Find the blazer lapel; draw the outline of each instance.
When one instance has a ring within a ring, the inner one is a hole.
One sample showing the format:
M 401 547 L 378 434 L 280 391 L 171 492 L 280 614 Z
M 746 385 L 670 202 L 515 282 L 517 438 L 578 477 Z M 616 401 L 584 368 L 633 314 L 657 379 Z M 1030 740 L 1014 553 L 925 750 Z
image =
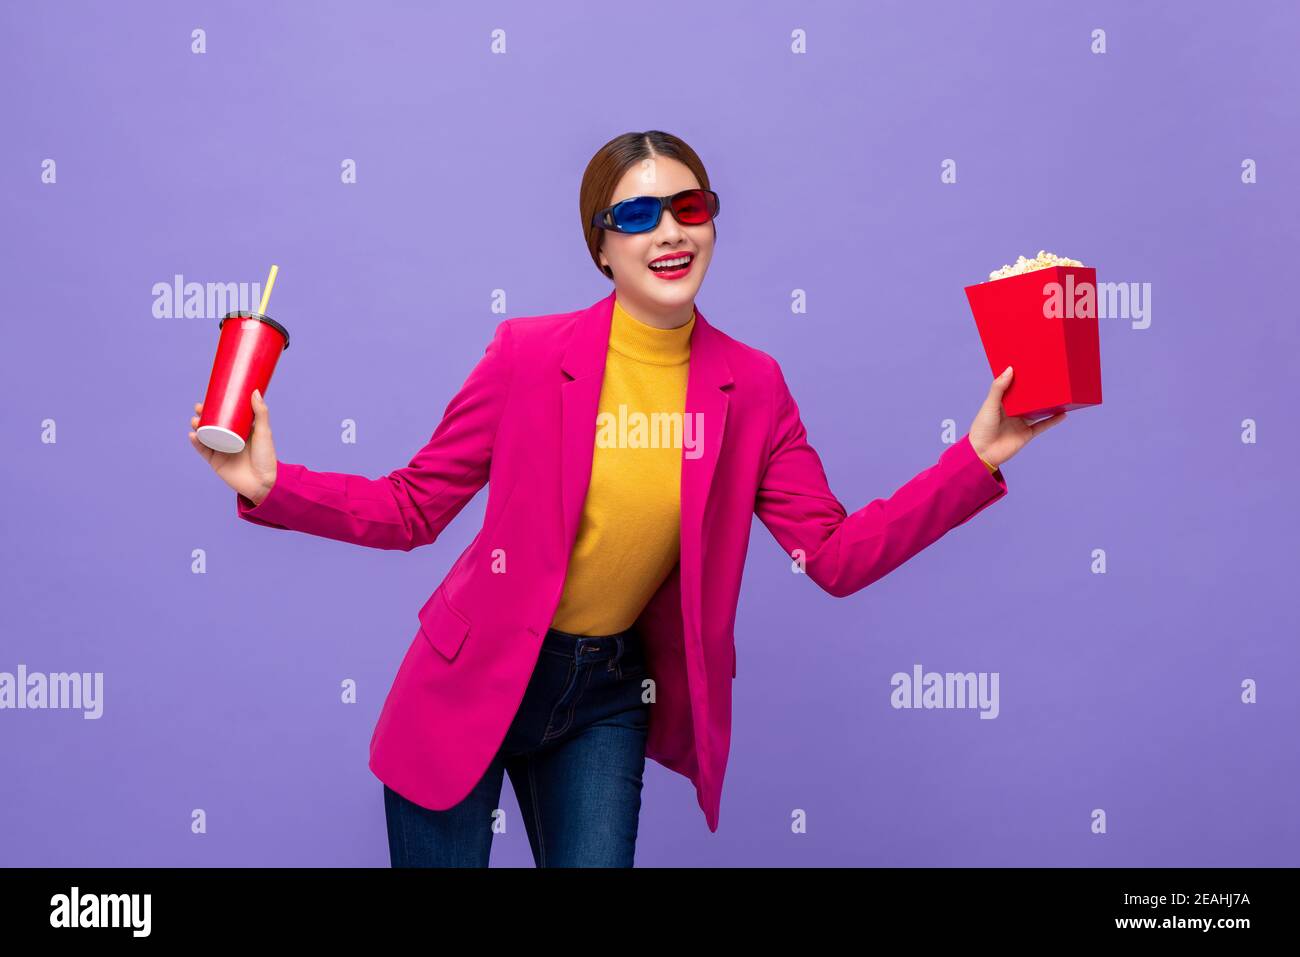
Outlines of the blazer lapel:
M 693 450 L 684 450 L 681 475 L 681 574 L 683 614 L 688 642 L 693 632 L 696 642 L 700 640 L 702 570 L 701 565 L 703 525 L 711 486 L 723 446 L 730 399 L 729 390 L 734 381 L 724 356 L 719 334 L 707 321 L 697 305 L 695 327 L 692 332 L 685 410 L 695 445 Z
M 567 562 L 575 541 L 586 493 L 590 482 L 597 417 L 612 318 L 615 293 L 611 292 L 609 296 L 583 311 L 577 320 L 561 361 L 561 369 L 572 378 L 561 385 L 562 422 L 561 489 L 563 524 L 563 567 L 567 567 Z

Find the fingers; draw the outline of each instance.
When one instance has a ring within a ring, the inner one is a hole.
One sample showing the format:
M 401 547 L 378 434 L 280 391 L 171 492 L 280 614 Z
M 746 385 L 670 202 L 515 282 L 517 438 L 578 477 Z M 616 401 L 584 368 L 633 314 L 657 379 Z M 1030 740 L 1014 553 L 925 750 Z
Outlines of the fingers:
M 1035 437 L 1047 430 L 1058 424 L 1066 418 L 1066 412 L 1061 412 L 1034 423 L 1030 428 L 1031 437 Z
M 1011 383 L 1014 376 L 1014 372 L 1012 367 L 1008 366 L 1001 374 L 994 379 L 990 389 L 990 394 L 1000 396 L 1004 393 Z
M 191 431 L 188 436 L 191 443 L 204 460 L 210 463 L 214 452 L 209 448 L 198 440 L 196 433 Z
M 252 394 L 251 399 L 254 411 L 255 425 L 269 431 L 270 427 L 269 418 L 269 408 L 265 402 L 259 390 L 255 389 Z

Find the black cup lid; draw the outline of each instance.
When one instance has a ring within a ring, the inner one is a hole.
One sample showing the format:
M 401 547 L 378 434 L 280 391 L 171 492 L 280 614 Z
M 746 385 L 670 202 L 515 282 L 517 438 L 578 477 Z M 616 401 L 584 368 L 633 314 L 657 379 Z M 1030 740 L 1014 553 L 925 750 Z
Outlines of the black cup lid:
M 263 315 L 259 313 L 247 312 L 232 312 L 223 317 L 218 324 L 219 330 L 226 320 L 230 318 L 252 318 L 257 319 L 268 324 L 278 331 L 285 338 L 285 343 L 283 349 L 287 350 L 289 343 L 289 334 L 285 327 L 268 316 Z

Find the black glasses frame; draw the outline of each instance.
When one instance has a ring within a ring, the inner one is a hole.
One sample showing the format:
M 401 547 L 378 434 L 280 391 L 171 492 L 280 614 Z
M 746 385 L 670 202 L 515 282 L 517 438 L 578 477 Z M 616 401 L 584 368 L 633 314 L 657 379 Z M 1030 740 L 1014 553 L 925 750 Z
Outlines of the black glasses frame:
M 673 207 L 674 202 L 691 194 L 704 194 L 706 198 L 706 207 L 710 210 L 709 222 L 716 218 L 720 210 L 720 200 L 717 193 L 712 190 L 699 188 L 692 188 L 667 196 L 639 196 L 626 199 L 594 213 L 591 222 L 592 227 L 623 233 L 640 233 L 652 231 L 659 225 L 664 211 L 669 210 L 680 225 L 704 225 L 704 223 L 683 223 Z M 652 224 L 643 229 L 629 230 L 622 227 L 617 223 L 617 210 L 625 204 L 644 200 L 656 200 L 659 204 L 659 209 Z

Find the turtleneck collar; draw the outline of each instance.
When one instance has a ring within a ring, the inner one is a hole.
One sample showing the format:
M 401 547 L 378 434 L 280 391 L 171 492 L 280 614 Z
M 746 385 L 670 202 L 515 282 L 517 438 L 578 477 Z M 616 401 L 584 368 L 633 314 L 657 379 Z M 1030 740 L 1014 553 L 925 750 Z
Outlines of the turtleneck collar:
M 690 353 L 690 339 L 695 323 L 695 311 L 686 324 L 670 329 L 663 329 L 641 322 L 629 314 L 615 297 L 610 333 L 609 347 L 615 351 L 634 360 L 655 365 L 676 365 L 688 361 Z

